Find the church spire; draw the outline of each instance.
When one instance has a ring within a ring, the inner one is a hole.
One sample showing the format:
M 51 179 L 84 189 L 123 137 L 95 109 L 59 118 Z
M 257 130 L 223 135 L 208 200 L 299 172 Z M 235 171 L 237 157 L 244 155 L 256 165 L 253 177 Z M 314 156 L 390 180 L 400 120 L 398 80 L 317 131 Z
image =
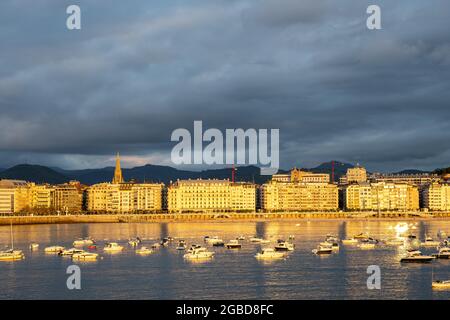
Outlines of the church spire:
M 117 153 L 116 160 L 116 165 L 114 175 L 112 182 L 112 183 L 116 184 L 119 183 L 123 183 L 123 179 L 122 172 L 120 164 L 120 157 L 119 153 Z

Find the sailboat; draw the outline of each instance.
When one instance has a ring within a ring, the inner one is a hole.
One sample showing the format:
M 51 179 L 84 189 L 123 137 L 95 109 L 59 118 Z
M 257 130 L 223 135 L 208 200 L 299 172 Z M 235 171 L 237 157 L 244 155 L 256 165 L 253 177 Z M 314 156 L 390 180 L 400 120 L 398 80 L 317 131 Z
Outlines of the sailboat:
M 14 250 L 13 230 L 12 227 L 12 220 L 11 222 L 10 230 L 11 244 L 11 249 L 3 251 L 0 251 L 0 261 L 8 261 L 21 260 L 25 257 L 22 251 L 20 250 Z

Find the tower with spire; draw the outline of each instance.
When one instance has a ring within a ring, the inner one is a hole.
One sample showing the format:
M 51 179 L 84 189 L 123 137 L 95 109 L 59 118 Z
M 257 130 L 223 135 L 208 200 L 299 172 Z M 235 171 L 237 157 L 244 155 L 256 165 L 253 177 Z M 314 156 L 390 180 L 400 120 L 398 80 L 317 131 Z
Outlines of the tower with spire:
M 118 152 L 116 158 L 116 163 L 113 180 L 112 181 L 113 184 L 117 184 L 125 182 L 123 180 L 122 172 L 120 164 L 120 156 Z

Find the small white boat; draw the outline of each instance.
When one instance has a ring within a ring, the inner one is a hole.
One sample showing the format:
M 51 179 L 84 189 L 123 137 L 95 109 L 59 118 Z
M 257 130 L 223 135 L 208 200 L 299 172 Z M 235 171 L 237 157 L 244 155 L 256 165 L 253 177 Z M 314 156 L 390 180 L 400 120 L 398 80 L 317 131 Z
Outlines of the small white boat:
M 135 252 L 138 254 L 145 255 L 154 253 L 153 252 L 153 250 L 144 246 L 142 246 L 142 247 L 136 250 Z
M 397 246 L 404 245 L 404 240 L 400 239 L 388 239 L 384 241 L 384 244 L 390 246 Z
M 45 253 L 57 253 L 61 252 L 65 250 L 65 247 L 61 246 L 48 246 L 50 247 L 46 247 L 44 250 Z
M 0 261 L 12 261 L 21 260 L 25 258 L 25 257 L 22 251 L 21 250 L 17 250 L 11 249 L 10 250 L 2 251 L 0 253 Z
M 354 238 L 350 238 L 348 239 L 344 239 L 342 240 L 342 244 L 347 245 L 353 245 L 358 244 L 358 240 Z
M 225 245 L 227 249 L 241 249 L 242 247 L 242 246 L 239 242 L 238 240 L 231 240 Z
M 323 243 L 325 244 L 319 244 L 319 246 L 315 249 L 312 250 L 312 253 L 318 255 L 326 254 L 330 254 L 334 251 L 333 250 L 332 246 L 328 243 Z
M 85 246 L 94 244 L 94 241 L 92 239 L 88 238 L 84 239 L 78 239 L 73 242 L 73 246 Z
M 33 252 L 33 250 L 37 250 L 39 248 L 39 244 L 37 243 L 31 243 L 29 247 L 31 251 L 32 250 Z
M 107 243 L 104 248 L 104 251 L 111 252 L 119 252 L 123 250 L 123 246 L 119 245 L 118 243 L 112 242 L 111 243 Z
M 72 249 L 63 250 L 59 252 L 58 251 L 58 255 L 63 256 L 73 256 L 74 254 L 83 253 L 84 251 L 84 250 L 76 248 L 70 248 Z
M 138 238 L 134 239 L 130 240 L 129 239 L 128 244 L 134 247 L 138 246 L 141 242 L 142 241 Z
M 433 238 L 429 236 L 426 236 L 425 241 L 420 244 L 421 246 L 430 247 L 436 247 L 440 245 L 440 241 L 437 241 L 433 240 Z
M 358 239 L 368 239 L 369 237 L 368 233 L 362 232 L 364 233 L 361 233 L 357 235 L 353 236 L 353 238 Z
M 259 238 L 255 237 L 253 237 L 249 239 L 251 241 L 249 242 L 256 243 L 270 243 L 270 240 L 266 239 Z
M 209 259 L 213 257 L 214 256 L 214 252 L 211 252 L 206 249 L 206 248 L 199 246 L 192 246 L 188 251 L 183 257 L 186 259 L 191 260 L 205 259 Z
M 224 246 L 224 241 L 216 236 L 211 238 L 206 239 L 206 243 L 210 244 L 208 245 L 219 246 Z
M 438 259 L 450 259 L 450 248 L 448 247 L 442 247 L 441 249 L 440 247 L 438 253 L 434 254 L 432 254 L 432 256 Z
M 98 256 L 100 256 L 96 253 L 88 252 L 83 251 L 83 252 L 73 254 L 72 257 L 73 260 L 77 260 L 90 261 L 97 260 Z
M 363 242 L 358 245 L 358 247 L 361 249 L 374 249 L 375 247 L 375 243 L 367 242 Z
M 161 244 L 159 243 L 154 243 L 152 246 L 153 249 L 157 249 L 161 247 Z
M 236 240 L 240 240 L 241 241 L 245 240 L 245 236 L 241 235 L 237 237 Z
M 437 281 L 432 281 L 432 288 L 435 289 L 450 289 L 450 280 L 435 280 Z
M 409 250 L 406 255 L 402 258 L 401 257 L 400 262 L 405 263 L 426 263 L 430 262 L 434 259 L 436 259 L 432 256 L 428 256 L 422 255 L 420 251 L 416 250 Z
M 293 251 L 295 247 L 295 245 L 289 242 L 284 241 L 282 240 L 278 240 L 277 245 L 274 247 L 275 251 Z
M 271 259 L 281 259 L 285 257 L 285 253 L 276 251 L 272 248 L 265 248 L 260 251 L 262 252 L 257 253 L 255 256 L 256 259 L 266 260 Z

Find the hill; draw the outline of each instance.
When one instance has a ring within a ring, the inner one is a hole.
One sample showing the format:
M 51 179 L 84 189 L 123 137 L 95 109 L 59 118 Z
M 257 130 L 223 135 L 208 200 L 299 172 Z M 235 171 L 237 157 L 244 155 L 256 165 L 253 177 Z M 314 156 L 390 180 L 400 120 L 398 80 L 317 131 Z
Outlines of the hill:
M 36 165 L 21 164 L 10 168 L 0 172 L 0 178 L 7 179 L 11 179 L 24 180 L 37 183 L 44 183 L 57 184 L 66 182 L 70 180 L 70 178 L 49 168 L 44 166 Z

